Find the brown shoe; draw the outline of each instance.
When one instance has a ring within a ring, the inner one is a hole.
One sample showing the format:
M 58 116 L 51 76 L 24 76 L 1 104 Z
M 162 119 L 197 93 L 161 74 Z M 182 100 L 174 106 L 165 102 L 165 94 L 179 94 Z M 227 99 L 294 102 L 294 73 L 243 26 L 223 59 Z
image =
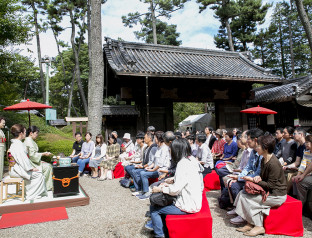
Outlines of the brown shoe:
M 243 227 L 237 228 L 236 231 L 243 232 L 243 233 L 248 231 L 252 230 L 254 226 L 250 224 L 248 224 Z
M 244 233 L 245 237 L 246 236 L 254 237 L 259 235 L 263 235 L 265 234 L 265 230 L 264 227 L 260 227 L 256 226 L 251 230 Z

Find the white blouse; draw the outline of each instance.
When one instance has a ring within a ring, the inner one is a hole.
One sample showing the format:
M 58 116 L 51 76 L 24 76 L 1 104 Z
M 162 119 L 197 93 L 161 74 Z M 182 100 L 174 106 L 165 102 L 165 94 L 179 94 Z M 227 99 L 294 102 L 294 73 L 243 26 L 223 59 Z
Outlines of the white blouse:
M 190 213 L 195 213 L 200 211 L 202 204 L 202 192 L 204 187 L 203 182 L 202 174 L 203 168 L 197 160 L 197 159 L 192 156 L 187 158 L 183 158 L 178 162 L 174 178 L 174 183 L 169 185 L 168 187 L 163 187 L 163 192 L 170 195 L 177 196 L 177 201 L 176 199 L 175 206 L 181 210 Z
M 107 146 L 104 142 L 101 147 L 101 153 L 100 158 L 104 158 L 106 156 Z M 92 158 L 94 158 L 95 155 L 96 145 L 95 145 L 92 152 L 91 157 Z

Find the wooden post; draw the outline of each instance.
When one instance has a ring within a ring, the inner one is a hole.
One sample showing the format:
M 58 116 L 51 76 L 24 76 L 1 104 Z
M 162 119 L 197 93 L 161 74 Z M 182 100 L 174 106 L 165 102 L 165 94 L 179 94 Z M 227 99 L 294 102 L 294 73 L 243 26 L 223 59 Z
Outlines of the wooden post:
M 73 127 L 73 136 L 75 139 L 76 129 L 76 122 L 74 122 L 72 123 Z
M 149 93 L 148 80 L 148 76 L 146 76 L 146 124 L 147 122 L 146 129 L 149 126 L 150 122 L 149 103 Z
M 82 128 L 83 129 L 81 120 L 80 122 L 80 133 L 83 134 Z

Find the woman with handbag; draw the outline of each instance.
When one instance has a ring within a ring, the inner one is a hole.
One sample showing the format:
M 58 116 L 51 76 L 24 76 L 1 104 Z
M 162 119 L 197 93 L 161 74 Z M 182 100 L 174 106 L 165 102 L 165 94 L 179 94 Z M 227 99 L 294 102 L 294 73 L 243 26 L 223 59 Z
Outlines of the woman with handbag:
M 234 205 L 236 208 L 234 212 L 247 221 L 247 225 L 241 228 L 238 228 L 237 231 L 244 232 L 244 235 L 249 236 L 255 236 L 266 233 L 263 224 L 263 214 L 269 215 L 270 208 L 273 207 L 282 205 L 287 199 L 286 188 L 287 188 L 285 174 L 279 161 L 273 153 L 275 145 L 275 138 L 271 135 L 265 135 L 258 138 L 258 143 L 257 150 L 258 154 L 263 156 L 261 163 L 261 171 L 260 176 L 255 176 L 254 178 L 246 176 L 244 179 L 246 180 L 245 191 L 243 190 L 239 193 L 235 200 Z
M 157 193 L 161 192 L 173 196 L 177 196 L 176 200 L 173 204 L 165 206 L 150 206 L 150 211 L 152 222 L 146 224 L 146 228 L 154 231 L 156 237 L 164 237 L 163 224 L 161 216 L 163 214 L 167 215 L 168 214 L 182 215 L 192 213 L 196 213 L 200 211 L 202 204 L 202 199 L 203 183 L 202 174 L 203 168 L 196 159 L 191 154 L 191 149 L 189 144 L 186 139 L 180 138 L 174 140 L 170 146 L 172 160 L 177 166 L 174 178 L 172 184 L 165 183 L 165 184 L 153 188 L 152 192 Z

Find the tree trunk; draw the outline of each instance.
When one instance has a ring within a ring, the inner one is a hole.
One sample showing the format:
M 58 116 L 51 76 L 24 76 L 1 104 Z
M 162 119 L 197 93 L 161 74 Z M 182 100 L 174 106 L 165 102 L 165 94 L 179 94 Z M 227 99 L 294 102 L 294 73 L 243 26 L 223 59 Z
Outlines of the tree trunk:
M 234 47 L 233 42 L 231 29 L 229 21 L 229 19 L 225 19 L 225 25 L 227 30 L 228 40 L 230 51 L 234 51 Z
M 72 77 L 72 79 L 69 92 L 69 97 L 68 106 L 67 117 L 70 117 L 71 115 L 71 107 L 73 103 L 72 104 L 73 92 L 74 87 L 75 75 L 75 69 L 74 69 Z
M 312 28 L 308 17 L 303 5 L 302 0 L 295 0 L 296 5 L 299 16 L 306 33 L 308 40 L 311 53 L 312 55 Z
M 60 49 L 58 41 L 56 34 L 56 33 L 53 29 L 53 27 L 51 27 L 56 42 L 59 58 L 60 56 L 62 68 L 64 81 L 64 83 L 66 78 L 66 74 L 65 67 L 63 57 L 60 51 Z M 67 88 L 67 92 L 69 96 L 69 100 L 67 113 L 67 117 L 70 117 L 71 115 L 71 106 L 73 106 L 72 101 L 72 93 L 73 93 L 71 89 L 72 89 L 72 85 L 69 90 L 68 86 Z M 67 122 L 67 125 L 70 125 L 70 122 Z M 73 82 L 70 84 L 73 85 Z M 74 75 L 73 78 L 74 80 Z M 70 95 L 71 93 L 71 97 Z
M 92 74 L 92 64 L 91 57 L 92 59 L 91 50 L 91 0 L 88 0 L 87 5 L 87 20 L 88 38 L 88 46 L 89 64 L 89 71 L 88 84 L 88 88 L 92 87 L 91 86 Z M 90 100 L 90 94 L 88 94 L 88 103 Z
M 88 107 L 86 97 L 83 89 L 80 75 L 81 75 L 79 63 L 79 57 L 75 44 L 75 24 L 73 15 L 72 10 L 69 11 L 70 15 L 71 23 L 72 27 L 71 42 L 74 56 L 75 64 L 75 75 L 76 77 L 79 90 L 83 104 L 84 110 L 87 116 L 88 114 Z
M 104 68 L 102 47 L 101 14 L 101 0 L 92 0 L 91 3 L 91 45 L 91 49 L 92 73 L 91 88 L 90 86 L 88 90 L 90 97 L 89 105 L 88 124 L 88 130 L 94 135 L 101 134 L 102 124 L 103 95 L 104 89 Z
M 156 20 L 154 8 L 153 1 L 151 0 L 150 3 L 151 14 L 152 20 L 153 37 L 153 43 L 156 44 L 157 44 L 157 40 L 156 25 Z
M 39 31 L 38 24 L 37 14 L 37 10 L 33 1 L 31 3 L 32 10 L 33 8 L 34 16 L 34 20 L 35 30 L 37 45 L 38 59 L 39 63 L 40 75 L 40 81 L 42 93 L 43 99 L 43 103 L 46 103 L 46 99 L 45 84 L 44 76 L 42 66 L 41 48 L 40 45 Z

